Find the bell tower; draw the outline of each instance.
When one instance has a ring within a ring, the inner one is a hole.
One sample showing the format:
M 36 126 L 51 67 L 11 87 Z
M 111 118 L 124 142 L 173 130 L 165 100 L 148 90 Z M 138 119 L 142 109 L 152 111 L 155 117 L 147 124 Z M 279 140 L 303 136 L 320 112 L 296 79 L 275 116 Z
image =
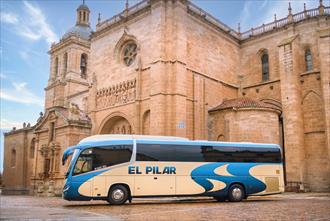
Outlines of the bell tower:
M 90 43 L 90 38 L 92 31 L 90 27 L 89 19 L 90 11 L 84 0 L 83 3 L 76 10 L 77 13 L 76 22 L 74 26 L 67 30 L 58 43 L 54 43 L 49 51 L 51 63 L 50 71 L 50 75 L 47 87 L 45 88 L 46 94 L 45 106 L 46 110 L 55 107 L 69 107 L 71 102 L 73 102 L 78 105 L 81 110 L 83 107 L 83 101 L 87 95 L 85 96 L 84 92 L 88 91 L 89 65 Z

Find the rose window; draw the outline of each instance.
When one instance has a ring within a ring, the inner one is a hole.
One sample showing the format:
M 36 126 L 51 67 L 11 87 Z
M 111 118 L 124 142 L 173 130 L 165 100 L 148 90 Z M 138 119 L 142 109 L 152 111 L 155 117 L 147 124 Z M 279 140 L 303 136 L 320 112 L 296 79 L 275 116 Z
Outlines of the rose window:
M 124 47 L 123 54 L 123 59 L 126 65 L 129 66 L 133 63 L 137 55 L 137 45 L 134 43 L 129 43 Z

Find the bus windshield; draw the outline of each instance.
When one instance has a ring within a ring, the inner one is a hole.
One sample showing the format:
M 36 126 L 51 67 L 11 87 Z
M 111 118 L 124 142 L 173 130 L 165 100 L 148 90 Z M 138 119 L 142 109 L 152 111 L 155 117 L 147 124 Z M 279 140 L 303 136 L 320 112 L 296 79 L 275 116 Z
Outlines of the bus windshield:
M 81 152 L 74 166 L 73 175 L 77 175 L 91 171 L 101 169 L 107 167 L 112 166 L 123 163 L 129 162 L 131 158 L 133 147 L 132 145 L 109 145 L 107 146 L 95 147 L 87 149 Z
M 79 149 L 75 149 L 73 152 L 73 153 L 68 154 L 64 160 L 63 161 L 63 165 L 65 165 L 67 161 L 69 164 L 68 169 L 65 175 L 66 179 L 68 177 L 69 173 L 70 172 L 75 160 L 79 153 Z

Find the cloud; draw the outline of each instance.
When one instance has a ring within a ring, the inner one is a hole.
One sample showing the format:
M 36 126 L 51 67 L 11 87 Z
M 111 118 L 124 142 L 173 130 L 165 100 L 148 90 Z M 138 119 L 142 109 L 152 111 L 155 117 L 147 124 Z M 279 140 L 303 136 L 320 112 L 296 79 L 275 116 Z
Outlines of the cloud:
M 22 59 L 26 61 L 29 59 L 29 56 L 27 52 L 25 51 L 20 51 L 19 53 Z
M 18 21 L 18 16 L 15 14 L 14 13 L 2 12 L 1 15 L 1 22 L 11 24 L 17 24 L 19 20 Z
M 58 37 L 57 36 L 53 31 L 50 25 L 46 22 L 46 17 L 42 11 L 39 7 L 30 3 L 26 1 L 23 1 L 25 11 L 26 11 L 30 18 L 28 22 L 27 21 L 25 25 L 26 25 L 24 29 L 22 29 L 20 33 L 24 36 L 33 40 L 37 40 L 42 38 L 44 39 L 50 44 L 57 41 Z
M 6 130 L 14 128 L 12 127 L 20 128 L 22 127 L 22 123 L 21 122 L 17 122 L 11 121 L 10 120 L 1 118 L 0 124 L 0 128 L 3 130 Z
M 2 73 L 0 73 L 0 79 L 7 79 L 7 75 L 6 75 Z
M 23 1 L 23 8 L 25 13 L 19 16 L 13 13 L 7 12 L 1 14 L 1 21 L 8 23 L 12 25 L 15 31 L 15 33 L 29 40 L 35 41 L 40 40 L 45 40 L 49 44 L 55 42 L 59 39 L 53 30 L 52 30 L 51 26 L 47 21 L 46 17 L 42 10 L 35 4 L 25 1 Z
M 27 87 L 27 83 L 25 82 L 17 83 L 19 82 L 12 82 L 13 87 L 8 89 L 8 88 L 1 89 L 0 94 L 0 98 L 6 100 L 18 103 L 25 104 L 34 104 L 43 107 L 43 99 L 36 95 L 29 89 Z

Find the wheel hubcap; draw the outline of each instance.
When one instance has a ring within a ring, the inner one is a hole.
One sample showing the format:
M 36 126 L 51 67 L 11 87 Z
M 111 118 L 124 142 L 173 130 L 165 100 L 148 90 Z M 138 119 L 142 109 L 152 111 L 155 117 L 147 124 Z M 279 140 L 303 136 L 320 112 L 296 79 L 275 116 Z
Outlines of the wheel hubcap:
M 113 191 L 112 196 L 113 199 L 118 201 L 123 199 L 124 197 L 124 192 L 122 190 L 118 189 L 117 189 Z
M 232 194 L 235 199 L 240 199 L 242 196 L 242 192 L 240 188 L 235 188 L 232 190 Z

